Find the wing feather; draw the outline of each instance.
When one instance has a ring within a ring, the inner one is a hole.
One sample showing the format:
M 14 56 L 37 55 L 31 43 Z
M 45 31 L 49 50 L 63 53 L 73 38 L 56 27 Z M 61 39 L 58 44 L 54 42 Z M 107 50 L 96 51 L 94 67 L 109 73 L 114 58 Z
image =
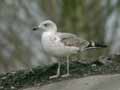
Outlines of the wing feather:
M 61 42 L 64 43 L 65 46 L 73 46 L 81 48 L 84 48 L 88 46 L 89 44 L 89 42 L 88 41 L 76 36 L 76 35 L 69 33 L 57 33 L 57 34 L 60 38 Z

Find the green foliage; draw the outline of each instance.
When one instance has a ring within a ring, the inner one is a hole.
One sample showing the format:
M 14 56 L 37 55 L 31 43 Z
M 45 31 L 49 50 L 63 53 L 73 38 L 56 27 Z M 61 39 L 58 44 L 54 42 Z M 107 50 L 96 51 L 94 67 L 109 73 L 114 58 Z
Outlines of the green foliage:
M 88 39 L 89 40 L 93 40 L 97 41 L 98 40 L 102 42 L 104 41 L 104 32 L 105 18 L 106 16 L 102 13 L 104 12 L 102 8 L 103 8 L 101 4 L 100 5 L 101 1 L 91 0 L 88 4 L 88 1 L 86 0 L 62 0 L 62 9 L 61 22 L 60 20 L 62 29 L 62 31 L 70 32 L 75 33 L 79 35 L 79 34 Z

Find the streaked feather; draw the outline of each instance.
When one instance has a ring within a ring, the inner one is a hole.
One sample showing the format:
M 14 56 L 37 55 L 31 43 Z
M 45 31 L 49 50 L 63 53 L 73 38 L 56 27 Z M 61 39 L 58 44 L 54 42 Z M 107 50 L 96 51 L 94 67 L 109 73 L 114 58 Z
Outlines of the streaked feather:
M 61 38 L 61 42 L 64 43 L 65 46 L 73 46 L 83 48 L 88 46 L 89 44 L 89 42 L 81 38 L 80 38 L 73 34 L 67 33 L 57 33 L 57 35 Z

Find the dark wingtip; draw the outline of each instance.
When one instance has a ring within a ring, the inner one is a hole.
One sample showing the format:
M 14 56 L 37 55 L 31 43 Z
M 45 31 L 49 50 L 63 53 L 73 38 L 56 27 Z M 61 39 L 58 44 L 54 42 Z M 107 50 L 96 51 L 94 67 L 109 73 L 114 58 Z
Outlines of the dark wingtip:
M 88 47 L 96 47 L 107 48 L 109 46 L 105 44 L 101 44 L 96 42 L 94 42 L 93 41 L 89 43 Z
M 103 44 L 96 44 L 96 47 L 100 47 L 104 48 L 109 47 L 107 45 Z

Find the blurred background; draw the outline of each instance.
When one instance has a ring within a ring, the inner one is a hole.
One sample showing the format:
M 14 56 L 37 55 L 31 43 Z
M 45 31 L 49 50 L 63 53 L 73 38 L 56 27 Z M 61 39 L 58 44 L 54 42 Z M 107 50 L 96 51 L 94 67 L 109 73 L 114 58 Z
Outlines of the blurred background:
M 48 19 L 52 20 L 57 23 L 58 27 L 58 31 L 65 32 L 70 32 L 75 34 L 88 40 L 92 40 L 109 45 L 109 49 L 103 52 L 104 51 L 100 52 L 105 55 L 116 54 L 120 54 L 120 0 L 0 0 L 0 73 L 18 70 L 21 69 L 25 69 L 40 65 L 42 66 L 51 63 L 51 62 L 43 52 L 41 52 L 40 37 L 41 33 L 35 32 L 32 31 L 32 28 L 37 25 L 42 21 Z M 97 54 L 97 57 L 101 55 L 99 52 L 95 52 L 93 56 L 94 58 Z M 85 53 L 85 57 L 87 57 Z M 88 59 L 92 57 L 90 55 L 90 57 Z

